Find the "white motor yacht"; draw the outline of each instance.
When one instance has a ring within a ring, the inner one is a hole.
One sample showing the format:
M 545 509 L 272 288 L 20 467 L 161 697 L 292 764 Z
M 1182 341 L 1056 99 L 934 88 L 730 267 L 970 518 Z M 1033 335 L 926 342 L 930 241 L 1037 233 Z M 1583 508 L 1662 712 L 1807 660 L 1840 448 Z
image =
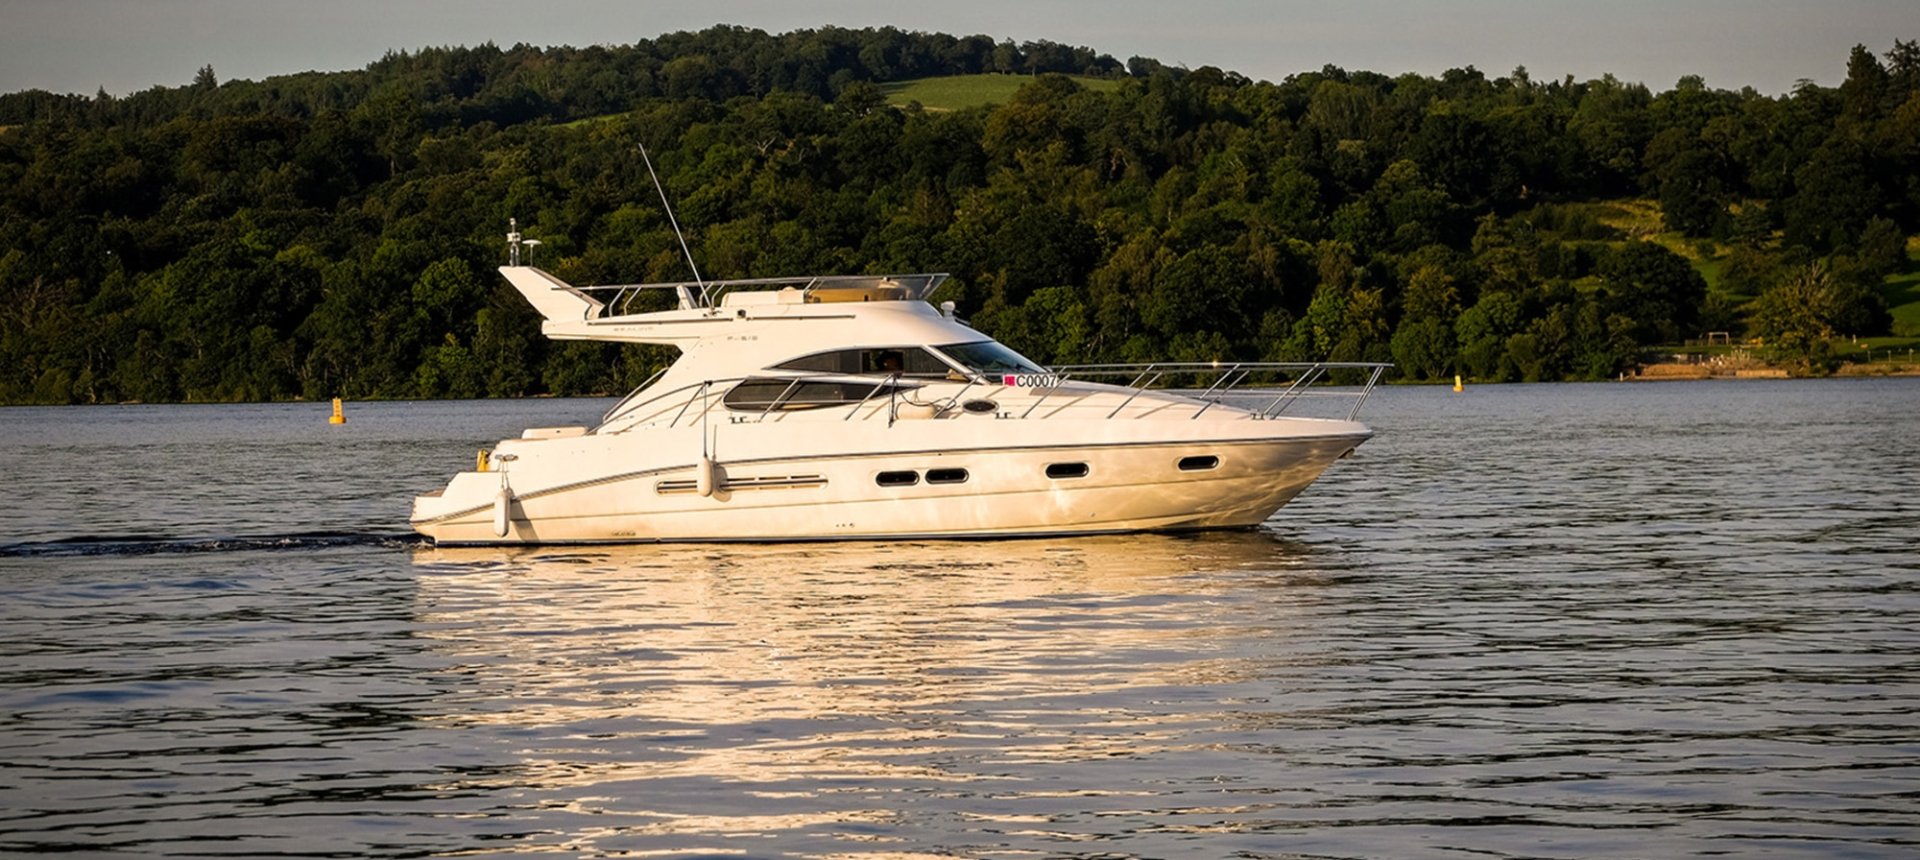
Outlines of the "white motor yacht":
M 516 233 L 511 263 L 499 271 L 543 316 L 548 337 L 674 346 L 681 357 L 611 409 L 597 426 L 535 428 L 479 454 L 474 470 L 457 473 L 445 488 L 415 498 L 410 523 L 441 545 L 1009 537 L 1244 527 L 1260 524 L 1373 433 L 1353 419 L 1386 365 L 1269 363 L 1114 365 L 1043 368 L 926 301 L 945 275 L 819 277 L 575 287 L 520 261 Z M 1344 418 L 1286 414 L 1300 402 L 1332 393 L 1347 398 Z M 1314 386 L 1336 370 L 1365 377 L 1364 385 L 1330 392 Z M 673 309 L 628 313 L 638 298 L 663 291 Z

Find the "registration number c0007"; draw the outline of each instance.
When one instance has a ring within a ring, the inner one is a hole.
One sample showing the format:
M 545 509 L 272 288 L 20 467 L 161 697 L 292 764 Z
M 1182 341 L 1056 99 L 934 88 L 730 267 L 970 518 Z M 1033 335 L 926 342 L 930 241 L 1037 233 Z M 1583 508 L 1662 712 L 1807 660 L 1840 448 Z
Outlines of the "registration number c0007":
M 1003 385 L 1013 387 L 1055 387 L 1061 384 L 1061 378 L 1055 374 L 1003 374 L 1002 379 Z

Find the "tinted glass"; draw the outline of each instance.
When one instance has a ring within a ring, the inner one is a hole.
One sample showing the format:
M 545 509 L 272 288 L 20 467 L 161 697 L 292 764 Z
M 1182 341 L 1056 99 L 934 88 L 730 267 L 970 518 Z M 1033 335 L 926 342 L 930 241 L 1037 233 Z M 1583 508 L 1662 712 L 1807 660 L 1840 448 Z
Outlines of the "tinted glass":
M 786 379 L 757 378 L 742 381 L 725 395 L 723 402 L 730 409 L 738 411 L 764 411 L 771 407 L 782 411 L 842 406 L 888 395 L 891 387 L 872 383 L 846 382 L 797 381 Z
M 974 343 L 939 346 L 939 350 L 962 365 L 976 372 L 988 374 L 1001 373 L 1045 373 L 1046 371 L 1035 363 L 1000 343 L 988 341 Z
M 943 377 L 953 369 L 933 354 L 919 347 L 899 347 L 895 348 L 870 348 L 832 351 L 806 356 L 777 365 L 777 369 L 822 373 L 854 375 L 869 374 L 884 375 L 898 373 L 906 376 Z

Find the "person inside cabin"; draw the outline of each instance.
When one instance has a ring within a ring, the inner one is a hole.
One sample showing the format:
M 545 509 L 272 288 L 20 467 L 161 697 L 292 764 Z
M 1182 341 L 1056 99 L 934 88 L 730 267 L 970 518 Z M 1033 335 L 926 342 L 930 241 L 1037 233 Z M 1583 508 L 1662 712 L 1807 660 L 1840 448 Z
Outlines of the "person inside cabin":
M 903 368 L 903 356 L 898 350 L 887 350 L 879 353 L 878 362 L 881 372 L 891 375 L 900 373 Z

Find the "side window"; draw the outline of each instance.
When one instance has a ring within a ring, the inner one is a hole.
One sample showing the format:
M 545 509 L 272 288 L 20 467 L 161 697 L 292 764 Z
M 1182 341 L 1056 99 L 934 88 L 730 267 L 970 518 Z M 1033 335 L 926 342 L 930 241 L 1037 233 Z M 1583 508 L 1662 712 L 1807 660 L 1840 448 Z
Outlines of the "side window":
M 774 378 L 750 378 L 735 385 L 723 398 L 723 402 L 730 410 L 747 412 L 788 411 L 842 406 L 887 396 L 891 390 L 897 391 L 906 389 L 874 383 L 806 381 Z
M 904 375 L 912 377 L 944 377 L 953 371 L 952 367 L 925 349 L 914 348 L 904 350 Z
M 905 355 L 903 350 L 891 349 L 882 349 L 878 350 L 860 350 L 861 374 L 871 374 L 888 375 L 905 372 Z
M 777 365 L 776 369 L 816 373 L 855 375 L 891 375 L 896 373 L 912 377 L 945 377 L 953 368 L 932 354 L 918 347 L 842 350 L 815 354 L 787 361 Z
M 777 365 L 778 369 L 818 373 L 841 374 L 855 374 L 860 372 L 860 350 L 842 350 L 811 355 L 788 361 Z

